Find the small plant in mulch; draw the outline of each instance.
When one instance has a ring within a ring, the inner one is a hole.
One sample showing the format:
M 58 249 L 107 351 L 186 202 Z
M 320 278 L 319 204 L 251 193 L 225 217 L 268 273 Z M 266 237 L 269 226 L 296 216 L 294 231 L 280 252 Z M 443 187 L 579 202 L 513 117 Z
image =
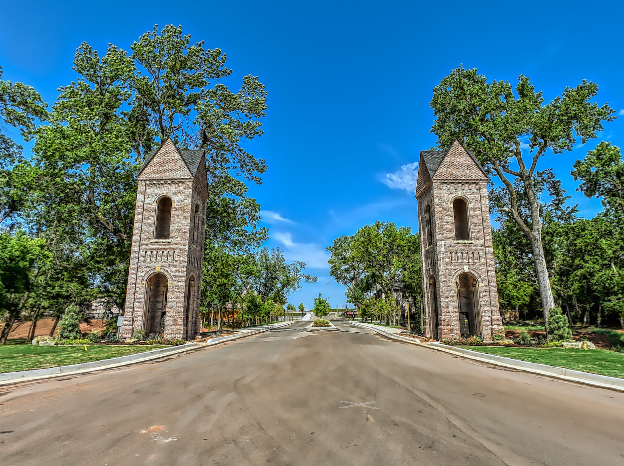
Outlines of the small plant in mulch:
M 569 327 L 567 317 L 563 315 L 562 311 L 559 307 L 555 307 L 550 310 L 548 319 L 547 330 L 548 328 L 549 339 L 560 341 L 567 341 L 572 339 L 572 332 Z
M 328 321 L 330 320 L 322 319 L 315 319 L 313 323 L 313 327 L 330 327 L 331 325 L 332 324 Z

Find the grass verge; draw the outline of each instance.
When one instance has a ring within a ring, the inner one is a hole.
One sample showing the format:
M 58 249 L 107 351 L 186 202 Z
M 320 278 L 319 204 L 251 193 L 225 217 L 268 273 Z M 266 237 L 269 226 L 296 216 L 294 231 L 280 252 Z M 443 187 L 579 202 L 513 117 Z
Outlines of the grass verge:
M 46 368 L 82 363 L 113 358 L 152 350 L 167 347 L 163 345 L 112 346 L 106 345 L 76 346 L 35 346 L 28 344 L 13 344 L 0 347 L 0 373 Z
M 470 349 L 476 351 L 530 362 L 562 367 L 575 370 L 615 377 L 624 378 L 624 354 L 605 350 L 586 350 L 566 348 L 520 348 L 498 347 L 466 347 Z
M 530 326 L 510 325 L 505 325 L 504 328 L 506 330 L 515 330 L 522 331 L 520 330 L 533 331 L 545 331 L 545 327 L 543 325 L 541 326 Z

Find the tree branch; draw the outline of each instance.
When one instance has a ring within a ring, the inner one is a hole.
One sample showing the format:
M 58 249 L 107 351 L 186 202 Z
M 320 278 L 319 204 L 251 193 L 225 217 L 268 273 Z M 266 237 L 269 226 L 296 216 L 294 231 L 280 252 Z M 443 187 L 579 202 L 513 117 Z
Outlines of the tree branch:
M 506 187 L 509 193 L 511 201 L 511 208 L 507 210 L 511 213 L 512 217 L 522 231 L 530 237 L 532 236 L 532 232 L 528 227 L 523 221 L 519 215 L 518 210 L 517 199 L 517 195 L 513 186 L 513 185 L 507 178 L 504 174 L 500 166 L 498 161 L 493 162 L 493 167 L 496 173 Z

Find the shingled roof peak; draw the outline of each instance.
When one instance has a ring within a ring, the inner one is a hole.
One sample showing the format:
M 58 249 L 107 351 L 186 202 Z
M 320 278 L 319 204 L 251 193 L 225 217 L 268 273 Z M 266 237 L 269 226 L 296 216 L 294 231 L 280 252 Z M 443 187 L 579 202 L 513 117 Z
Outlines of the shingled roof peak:
M 206 151 L 199 149 L 194 150 L 188 149 L 179 149 L 170 136 L 162 142 L 158 148 L 154 150 L 147 156 L 144 164 L 139 172 L 139 176 L 143 172 L 157 154 L 167 145 L 171 145 L 182 160 L 189 171 L 190 175 L 194 177 L 197 173 L 198 168 Z

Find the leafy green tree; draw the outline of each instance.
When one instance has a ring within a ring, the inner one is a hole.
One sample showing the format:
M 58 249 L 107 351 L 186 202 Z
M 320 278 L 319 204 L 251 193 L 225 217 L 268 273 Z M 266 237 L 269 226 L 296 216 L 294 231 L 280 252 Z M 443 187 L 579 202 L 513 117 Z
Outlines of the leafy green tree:
M 303 303 L 300 303 L 298 307 L 298 311 L 299 309 L 300 313 L 304 313 L 305 311 L 305 305 L 304 307 Z
M 331 276 L 347 287 L 347 298 L 360 311 L 366 300 L 373 293 L 401 300 L 405 297 L 416 303 L 421 301 L 422 287 L 419 235 L 413 235 L 408 227 L 397 227 L 393 222 L 377 222 L 372 225 L 367 225 L 359 229 L 355 235 L 336 238 L 332 246 L 326 249 L 332 253 L 329 260 Z M 398 306 L 391 306 L 392 312 L 384 313 L 385 318 L 398 318 Z
M 604 207 L 611 210 L 619 216 L 624 216 L 624 161 L 619 147 L 603 141 L 593 151 L 589 151 L 585 159 L 576 161 L 572 173 L 574 179 L 582 182 L 579 188 L 586 197 L 596 197 L 600 198 Z
M 81 338 L 80 321 L 82 317 L 82 313 L 76 305 L 70 305 L 64 312 L 59 324 L 58 339 L 77 339 Z
M 18 82 L 16 83 L 3 79 L 3 72 L 0 66 L 0 225 L 5 224 L 8 220 L 19 221 L 18 215 L 23 208 L 26 193 L 23 187 L 23 169 L 15 168 L 27 164 L 22 154 L 23 148 L 16 143 L 6 132 L 9 126 L 19 129 L 22 137 L 26 140 L 30 140 L 38 122 L 47 118 L 46 104 L 42 100 L 38 92 L 30 86 Z
M 614 111 L 606 104 L 600 107 L 590 100 L 596 96 L 598 88 L 594 83 L 585 81 L 573 88 L 566 88 L 562 94 L 546 104 L 541 92 L 536 92 L 528 77 L 521 75 L 515 88 L 507 81 L 494 81 L 488 83 L 485 76 L 478 75 L 476 69 L 469 70 L 461 67 L 454 70 L 435 87 L 431 104 L 436 118 L 431 130 L 437 137 L 439 148 L 449 147 L 456 139 L 473 151 L 488 173 L 498 178 L 507 192 L 509 204 L 500 208 L 514 221 L 529 240 L 535 266 L 545 322 L 554 303 L 544 249 L 542 233 L 541 205 L 535 191 L 538 161 L 550 150 L 558 155 L 570 150 L 579 138 L 583 144 L 603 130 L 602 122 L 612 120 Z M 518 185 L 528 202 L 528 216 L 523 216 L 518 205 Z M 522 149 L 526 144 L 527 150 Z
M 293 261 L 291 264 L 287 263 L 284 254 L 279 248 L 271 249 L 264 247 L 257 252 L 253 257 L 253 273 L 250 286 L 263 300 L 270 299 L 276 303 L 285 303 L 287 294 L 295 291 L 301 287 L 302 283 L 316 283 L 317 277 L 304 273 L 306 263 L 299 261 Z
M 330 305 L 327 299 L 322 298 L 320 292 L 318 298 L 314 298 L 314 304 L 313 311 L 316 316 L 320 318 L 327 316 L 331 310 Z
M 13 324 L 23 311 L 40 273 L 50 259 L 49 253 L 45 250 L 45 244 L 43 240 L 29 237 L 19 229 L 14 236 L 6 232 L 0 234 L 0 317 L 4 322 L 4 326 L 0 336 L 0 346 L 5 344 Z
M 207 217 L 222 219 L 235 230 L 217 229 L 216 233 L 236 241 L 246 242 L 250 235 L 239 236 L 243 230 L 225 218 L 234 204 L 234 213 L 244 215 L 250 230 L 258 232 L 257 223 L 252 219 L 258 210 L 255 201 L 247 199 L 245 181 L 258 182 L 267 165 L 243 149 L 242 142 L 262 134 L 260 119 L 266 114 L 266 91 L 256 77 L 244 76 L 240 90 L 233 92 L 220 81 L 232 73 L 225 65 L 225 55 L 218 49 L 206 49 L 202 42 L 191 43 L 190 36 L 183 34 L 181 27 L 167 26 L 161 29 L 156 26 L 131 45 L 130 53 L 112 44 L 102 56 L 85 42 L 77 50 L 74 62 L 77 80 L 61 88 L 47 125 L 37 129 L 32 171 L 36 171 L 31 219 L 43 230 L 49 228 L 50 219 L 58 219 L 60 228 L 84 233 L 92 278 L 104 294 L 113 297 L 117 306 L 123 306 L 134 211 L 137 173 L 148 155 L 170 136 L 178 146 L 204 149 L 207 154 L 207 170 L 211 187 Z M 207 237 L 215 239 L 214 222 L 209 222 Z
M 567 341 L 572 339 L 572 332 L 569 327 L 567 318 L 563 314 L 560 308 L 556 307 L 550 310 L 547 328 L 548 333 L 551 339 L 558 341 Z

